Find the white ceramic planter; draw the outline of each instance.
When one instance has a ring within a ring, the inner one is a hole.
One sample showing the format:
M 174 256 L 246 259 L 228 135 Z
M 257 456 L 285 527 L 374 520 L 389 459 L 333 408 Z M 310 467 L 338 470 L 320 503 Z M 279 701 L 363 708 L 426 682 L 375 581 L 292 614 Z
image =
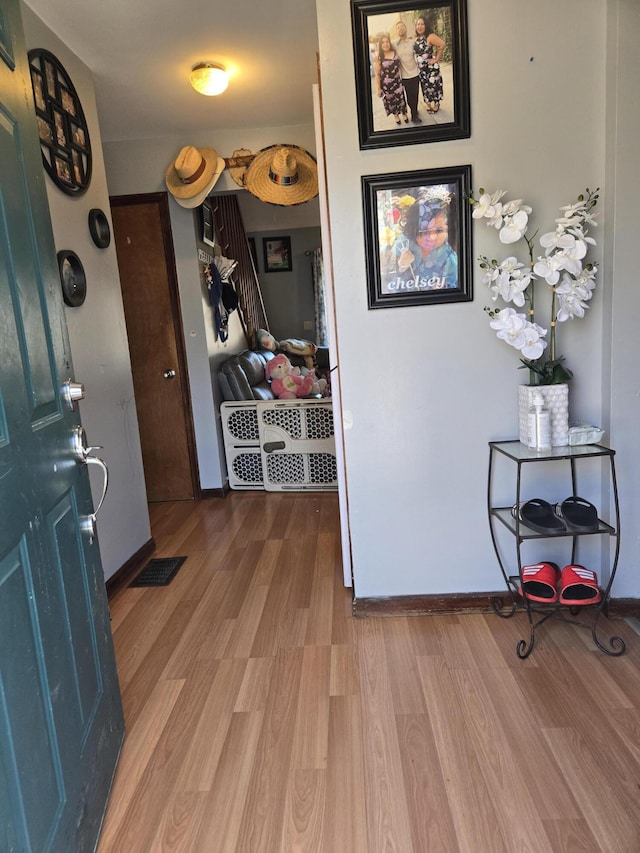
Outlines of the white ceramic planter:
M 538 393 L 544 398 L 546 408 L 550 411 L 551 429 L 551 441 L 553 447 L 568 445 L 569 412 L 568 407 L 568 383 L 549 385 L 519 385 L 519 438 L 521 443 L 527 445 L 528 423 L 528 412 L 533 403 L 533 396 Z

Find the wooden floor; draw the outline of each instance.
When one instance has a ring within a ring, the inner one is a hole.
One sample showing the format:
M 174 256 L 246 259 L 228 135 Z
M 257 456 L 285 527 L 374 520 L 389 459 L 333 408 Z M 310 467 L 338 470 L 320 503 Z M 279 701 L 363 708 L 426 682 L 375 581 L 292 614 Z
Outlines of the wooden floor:
M 167 588 L 125 588 L 112 601 L 113 626 L 127 731 L 98 853 L 305 851 L 328 853 L 499 853 L 559 851 L 640 852 L 640 637 L 624 622 L 602 620 L 604 637 L 613 629 L 627 642 L 627 655 L 612 659 L 594 648 L 590 632 L 553 621 L 539 629 L 533 654 L 523 662 L 515 656 L 516 642 L 527 634 L 522 613 L 505 621 L 492 614 L 352 619 L 350 591 L 342 587 L 336 495 L 233 492 L 224 500 L 152 505 L 152 529 L 160 556 L 188 555 L 187 561 Z

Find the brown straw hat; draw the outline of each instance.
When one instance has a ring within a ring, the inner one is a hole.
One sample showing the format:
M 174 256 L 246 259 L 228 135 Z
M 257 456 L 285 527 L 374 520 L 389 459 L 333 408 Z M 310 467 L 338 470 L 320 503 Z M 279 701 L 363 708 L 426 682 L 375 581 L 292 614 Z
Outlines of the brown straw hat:
M 199 206 L 207 197 L 224 169 L 224 161 L 213 148 L 197 148 L 193 146 L 185 146 L 180 151 L 175 161 L 171 163 L 166 172 L 165 180 L 167 187 L 179 204 L 187 208 L 194 208 Z
M 286 145 L 276 144 L 262 150 L 256 154 L 245 175 L 244 185 L 247 190 L 264 202 L 284 206 L 300 204 L 308 201 L 318 195 L 318 181 L 316 160 L 310 153 L 296 145 Z
M 240 148 L 233 151 L 232 157 L 226 160 L 227 170 L 234 181 L 239 187 L 244 188 L 244 179 L 248 168 L 254 156 L 249 149 Z

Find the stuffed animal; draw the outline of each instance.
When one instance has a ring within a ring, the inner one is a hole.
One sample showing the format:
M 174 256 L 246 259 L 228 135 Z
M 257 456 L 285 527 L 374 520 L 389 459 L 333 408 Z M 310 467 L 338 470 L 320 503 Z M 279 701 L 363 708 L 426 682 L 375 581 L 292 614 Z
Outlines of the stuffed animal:
M 294 399 L 300 397 L 309 397 L 313 392 L 314 377 L 310 373 L 305 376 L 294 373 L 291 363 L 284 353 L 279 353 L 266 363 L 266 375 L 270 382 L 273 393 L 280 399 Z
M 301 339 L 285 339 L 281 341 L 277 341 L 268 331 L 260 329 L 256 333 L 256 341 L 259 348 L 275 353 L 282 352 L 290 356 L 297 356 L 308 370 L 312 370 L 315 366 L 315 357 L 318 347 L 313 342 Z
M 290 356 L 293 355 L 302 358 L 306 367 L 310 370 L 314 368 L 315 364 L 315 356 L 317 352 L 317 345 L 310 341 L 299 339 L 286 339 L 278 342 L 278 349 Z
M 317 375 L 316 369 L 310 370 L 304 367 L 300 368 L 294 367 L 293 370 L 294 372 L 298 371 L 302 376 L 311 376 L 313 380 L 311 389 L 310 396 L 321 396 L 323 397 L 331 395 L 328 388 L 328 383 L 326 379 Z
M 278 348 L 278 343 L 274 337 L 267 330 L 259 329 L 256 333 L 256 347 L 275 353 Z

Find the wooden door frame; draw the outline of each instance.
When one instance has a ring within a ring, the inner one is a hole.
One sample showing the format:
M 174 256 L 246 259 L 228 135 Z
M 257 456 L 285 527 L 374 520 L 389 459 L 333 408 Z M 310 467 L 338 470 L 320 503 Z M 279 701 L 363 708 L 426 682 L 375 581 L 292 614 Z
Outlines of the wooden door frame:
M 160 223 L 163 240 L 164 257 L 167 273 L 172 319 L 176 344 L 176 352 L 180 374 L 183 379 L 181 383 L 182 398 L 185 420 L 188 453 L 194 499 L 202 499 L 203 493 L 200 482 L 195 436 L 189 374 L 188 370 L 176 264 L 167 192 L 109 196 L 110 206 L 130 206 L 138 204 L 157 204 L 160 216 Z

